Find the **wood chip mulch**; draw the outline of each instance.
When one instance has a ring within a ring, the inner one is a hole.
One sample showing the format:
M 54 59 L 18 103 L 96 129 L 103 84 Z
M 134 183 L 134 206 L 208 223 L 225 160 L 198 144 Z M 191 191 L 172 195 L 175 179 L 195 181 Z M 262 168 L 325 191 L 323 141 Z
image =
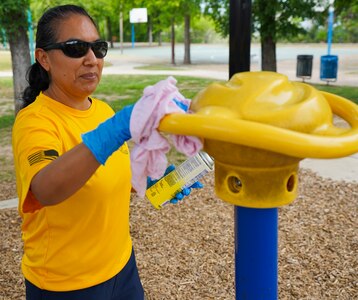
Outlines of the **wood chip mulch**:
M 204 180 L 205 188 L 195 192 L 181 204 L 168 206 L 159 211 L 152 208 L 148 201 L 133 197 L 131 208 L 131 230 L 140 274 L 146 293 L 147 300 L 166 300 L 170 299 L 185 300 L 207 299 L 220 300 L 235 299 L 234 278 L 234 206 L 225 203 L 216 197 L 213 188 L 213 177 L 208 175 Z M 341 182 L 324 179 L 307 170 L 300 170 L 299 197 L 291 204 L 279 209 L 279 299 L 299 299 L 320 300 L 324 299 L 351 300 L 358 299 L 358 220 L 357 216 L 358 200 L 358 183 Z M 0 262 L 0 300 L 24 300 L 24 289 L 20 266 L 22 247 L 20 231 L 20 220 L 15 208 L 0 210 Z
M 2 200 L 6 200 L 10 199 L 17 198 L 16 189 L 16 185 L 14 181 L 9 181 L 5 180 L 1 182 L 0 183 L 0 201 Z

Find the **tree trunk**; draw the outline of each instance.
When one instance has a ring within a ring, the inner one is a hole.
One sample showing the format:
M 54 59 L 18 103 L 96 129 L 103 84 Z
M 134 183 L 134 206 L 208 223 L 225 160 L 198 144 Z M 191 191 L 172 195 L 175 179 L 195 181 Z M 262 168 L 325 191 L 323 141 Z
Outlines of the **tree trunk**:
M 31 64 L 30 52 L 29 47 L 29 41 L 26 29 L 24 27 L 20 27 L 12 34 L 8 35 L 8 37 L 10 48 L 12 65 L 13 79 L 14 93 L 15 115 L 21 109 L 23 104 L 22 99 L 22 95 L 24 90 L 28 85 L 26 78 L 27 71 Z
M 276 44 L 271 36 L 266 36 L 265 38 L 261 38 L 261 58 L 262 64 L 261 62 L 261 67 L 263 71 L 271 71 L 276 72 L 277 70 L 276 57 Z
M 111 41 L 110 42 L 110 47 L 113 48 L 114 48 L 113 42 L 113 38 L 112 27 L 111 21 L 109 17 L 106 18 L 107 30 L 107 40 Z
M 149 46 L 152 46 L 153 39 L 152 26 L 152 20 L 150 16 L 148 18 L 148 38 Z
M 184 18 L 185 22 L 184 35 L 184 64 L 191 64 L 190 47 L 190 15 L 186 14 Z
M 119 38 L 121 54 L 123 54 L 123 12 L 122 3 L 120 7 L 119 18 Z
M 272 0 L 268 1 L 264 0 L 257 0 L 258 9 L 262 12 L 259 17 L 260 28 L 261 48 L 261 67 L 263 71 L 272 71 L 276 72 L 277 69 L 276 64 L 276 25 L 277 27 L 276 18 L 276 10 L 278 6 L 278 0 Z
M 174 17 L 171 22 L 171 62 L 173 65 L 177 64 L 175 62 L 175 28 Z
M 162 46 L 162 31 L 159 31 L 157 35 L 158 41 L 158 46 Z

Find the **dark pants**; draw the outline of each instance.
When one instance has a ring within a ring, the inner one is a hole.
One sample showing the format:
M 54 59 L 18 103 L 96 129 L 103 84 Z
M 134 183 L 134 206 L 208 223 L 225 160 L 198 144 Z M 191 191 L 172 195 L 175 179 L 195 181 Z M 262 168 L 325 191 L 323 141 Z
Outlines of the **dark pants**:
M 134 253 L 132 252 L 130 259 L 124 268 L 115 276 L 107 281 L 92 287 L 78 290 L 63 292 L 55 292 L 40 289 L 25 279 L 26 289 L 26 300 L 144 300 L 144 291 L 139 276 Z

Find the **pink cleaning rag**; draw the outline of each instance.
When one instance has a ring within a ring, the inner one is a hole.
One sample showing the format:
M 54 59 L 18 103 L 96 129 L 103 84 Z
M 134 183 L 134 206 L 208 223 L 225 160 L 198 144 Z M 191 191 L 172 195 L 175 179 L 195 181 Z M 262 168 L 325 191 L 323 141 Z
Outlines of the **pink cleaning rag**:
M 140 197 L 144 197 L 147 185 L 147 177 L 154 179 L 160 179 L 164 174 L 168 163 L 166 153 L 170 150 L 171 146 L 169 140 L 162 135 L 157 129 L 161 120 L 165 115 L 173 113 L 186 113 L 173 99 L 189 108 L 191 100 L 185 98 L 178 90 L 176 86 L 176 79 L 170 76 L 165 80 L 160 81 L 154 85 L 145 88 L 142 97 L 135 105 L 132 112 L 130 123 L 130 129 L 133 140 L 135 144 L 131 152 L 132 186 Z M 201 150 L 203 146 L 199 138 L 191 136 L 173 135 L 169 135 L 175 148 L 180 152 L 188 156 L 193 156 Z

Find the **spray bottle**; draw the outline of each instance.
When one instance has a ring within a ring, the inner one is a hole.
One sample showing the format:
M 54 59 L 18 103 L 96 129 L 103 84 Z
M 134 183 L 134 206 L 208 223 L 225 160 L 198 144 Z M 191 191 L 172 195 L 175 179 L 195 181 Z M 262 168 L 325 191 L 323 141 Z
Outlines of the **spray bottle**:
M 178 167 L 155 183 L 155 184 L 148 188 L 146 192 L 146 196 L 148 199 L 156 209 L 160 209 L 172 199 L 177 193 L 181 192 L 184 188 L 189 187 L 201 178 L 201 177 L 210 172 L 214 170 L 214 162 L 212 158 L 205 152 L 201 151 L 201 152 L 181 163 Z

